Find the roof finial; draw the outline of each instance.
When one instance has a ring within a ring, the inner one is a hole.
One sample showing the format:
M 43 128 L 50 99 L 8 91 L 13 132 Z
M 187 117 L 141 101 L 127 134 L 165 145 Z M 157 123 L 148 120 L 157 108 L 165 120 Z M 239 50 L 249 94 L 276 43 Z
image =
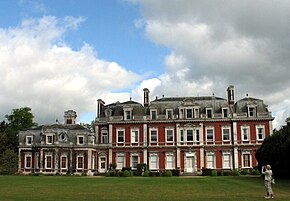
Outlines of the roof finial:
M 130 97 L 130 102 L 132 99 L 132 97 Z

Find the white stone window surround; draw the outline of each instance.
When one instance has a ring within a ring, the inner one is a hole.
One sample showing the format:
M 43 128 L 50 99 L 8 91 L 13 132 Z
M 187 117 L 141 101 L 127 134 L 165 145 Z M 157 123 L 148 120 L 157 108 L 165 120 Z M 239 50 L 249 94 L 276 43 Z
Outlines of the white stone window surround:
M 102 129 L 101 132 L 101 143 L 106 144 L 108 143 L 108 130 L 106 129 Z
M 126 166 L 126 158 L 124 153 L 117 153 L 116 156 L 116 161 L 117 167 L 115 168 L 119 170 Z
M 139 133 L 139 128 L 133 128 L 135 127 L 131 128 L 131 143 L 138 143 L 139 141 L 140 136 L 139 135 L 140 131 Z
M 132 170 L 136 170 L 137 169 L 137 165 L 136 167 L 134 167 L 134 163 L 138 162 L 136 163 L 139 164 L 140 162 L 140 158 L 138 153 L 131 153 L 130 161 L 130 165 L 132 169 Z M 137 157 L 137 161 L 132 160 L 135 159 L 136 159 Z
M 150 153 L 149 156 L 149 169 L 152 170 L 158 170 L 159 168 L 159 155 L 156 153 Z
M 150 109 L 150 119 L 152 120 L 156 120 L 158 118 L 157 115 L 157 109 Z
M 250 126 L 248 125 L 242 125 L 241 128 L 241 138 L 243 142 L 250 142 L 251 138 L 250 140 Z
M 24 165 L 25 169 L 31 169 L 32 167 L 32 156 L 29 152 L 29 154 L 25 154 L 24 161 Z
M 222 126 L 221 130 L 222 128 L 222 141 L 225 142 L 230 142 L 231 138 L 231 127 L 229 126 Z
M 214 143 L 215 141 L 215 130 L 213 126 L 206 126 L 205 130 L 206 132 L 206 142 Z
M 124 120 L 132 120 L 133 118 L 133 114 L 132 116 L 133 110 L 133 108 L 124 108 Z
M 232 156 L 231 152 L 227 151 L 224 151 L 222 154 L 222 161 L 223 169 L 231 169 L 232 167 Z
M 54 144 L 54 134 L 46 134 L 46 144 Z
M 174 128 L 172 127 L 168 127 L 166 128 L 165 129 L 165 133 L 166 137 L 165 135 L 166 141 L 168 143 L 173 143 L 174 141 Z
M 165 168 L 166 170 L 170 170 L 175 169 L 175 156 L 173 152 L 169 152 L 165 154 Z
M 173 109 L 166 109 L 166 118 L 169 119 L 173 119 Z
M 256 137 L 257 141 L 263 141 L 265 138 L 265 125 L 259 124 L 261 125 L 256 125 Z
M 125 143 L 125 128 L 116 128 L 116 139 L 117 143 L 121 143 L 119 144 L 124 143 Z
M 229 116 L 229 108 L 227 107 L 222 107 L 222 117 L 224 118 L 228 118 Z
M 209 151 L 207 152 L 206 153 L 206 167 L 209 169 L 215 169 L 216 167 L 216 157 L 214 152 L 213 151 Z
M 67 155 L 61 155 L 60 160 L 60 166 L 61 170 L 67 170 L 68 164 L 68 159 Z M 65 161 L 65 167 L 63 167 L 63 159 L 65 159 L 64 163 Z
M 27 136 L 26 137 L 26 145 L 32 145 L 33 143 L 33 136 L 31 135 Z
M 46 154 L 45 157 L 45 169 L 52 169 L 53 165 L 53 156 L 50 152 L 49 154 Z
M 242 160 L 242 168 L 251 168 L 252 160 L 252 158 L 251 151 L 242 151 L 241 155 L 242 159 L 241 162 Z M 249 164 L 250 165 L 245 164 L 247 161 Z
M 83 170 L 84 168 L 84 155 L 82 154 L 78 154 L 76 158 L 76 169 L 79 170 Z
M 80 145 L 84 145 L 85 144 L 85 140 L 84 135 L 77 135 L 77 144 Z
M 213 118 L 213 108 L 206 108 L 206 118 Z
M 154 127 L 150 128 L 149 129 L 150 139 L 150 143 L 158 143 L 158 128 Z

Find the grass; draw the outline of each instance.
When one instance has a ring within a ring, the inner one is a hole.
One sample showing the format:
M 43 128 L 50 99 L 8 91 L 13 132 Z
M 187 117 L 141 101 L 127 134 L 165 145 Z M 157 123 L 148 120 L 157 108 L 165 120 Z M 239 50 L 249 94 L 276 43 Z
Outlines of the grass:
M 155 177 L 132 177 L 128 178 L 106 177 L 50 176 L 0 176 L 0 201 L 44 201 L 67 200 L 71 201 L 94 200 L 122 200 L 127 201 L 134 200 L 143 201 L 141 200 L 158 201 L 165 200 L 180 201 L 184 200 L 205 201 L 253 201 L 264 200 L 265 193 L 262 177 L 246 177 L 242 176 L 238 177 Z M 282 180 L 277 180 L 274 186 L 275 200 L 287 201 L 290 200 L 290 181 Z

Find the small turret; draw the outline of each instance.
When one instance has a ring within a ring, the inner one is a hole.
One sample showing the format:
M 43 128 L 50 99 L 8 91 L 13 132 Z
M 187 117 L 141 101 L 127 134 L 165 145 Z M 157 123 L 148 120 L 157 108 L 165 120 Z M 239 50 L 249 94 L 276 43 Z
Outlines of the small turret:
M 144 93 L 144 107 L 148 107 L 149 105 L 149 93 L 150 93 L 149 89 L 145 88 L 143 89 Z
M 227 88 L 228 99 L 228 103 L 231 105 L 233 105 L 235 101 L 234 98 L 234 87 L 235 86 L 231 85 Z
M 67 110 L 69 111 L 65 111 L 64 114 L 64 124 L 69 125 L 77 124 L 76 123 L 76 119 L 77 115 L 75 111 L 71 110 Z

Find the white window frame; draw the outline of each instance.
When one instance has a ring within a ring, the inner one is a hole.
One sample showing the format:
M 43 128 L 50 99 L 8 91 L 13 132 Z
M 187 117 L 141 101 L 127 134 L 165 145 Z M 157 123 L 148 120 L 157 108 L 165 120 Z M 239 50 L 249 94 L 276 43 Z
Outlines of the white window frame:
M 198 129 L 194 129 L 195 137 L 194 135 L 195 138 L 195 140 L 198 144 L 200 141 L 200 137 L 201 133 L 200 129 L 196 128 Z
M 173 109 L 166 109 L 166 118 L 169 119 L 173 119 Z
M 133 118 L 132 113 L 132 109 L 124 109 L 124 120 L 132 120 Z
M 166 137 L 165 135 L 166 139 L 166 142 L 169 143 L 173 143 L 174 141 L 174 129 L 172 128 L 165 128 L 165 133 Z M 167 132 L 172 132 L 172 140 L 168 140 L 168 135 L 169 133 Z
M 153 120 L 157 120 L 157 109 L 151 109 L 150 112 L 150 119 Z M 156 113 L 155 114 L 155 115 L 152 114 Z
M 206 142 L 210 142 L 214 143 L 215 141 L 215 131 L 214 127 L 206 127 Z M 212 139 L 209 139 L 208 136 L 208 131 L 211 130 L 212 130 Z
M 84 156 L 82 155 L 77 155 L 76 160 L 76 169 L 79 170 L 84 170 L 84 165 L 85 167 L 84 160 Z M 79 167 L 79 162 L 80 158 L 81 160 L 82 167 Z
M 33 136 L 26 136 L 26 145 L 32 145 L 33 143 Z
M 61 170 L 67 170 L 68 168 L 68 159 L 67 155 L 61 155 L 60 160 L 60 166 Z M 62 159 L 65 158 L 65 167 L 62 166 L 62 161 L 63 163 Z
M 125 159 L 125 154 L 121 153 L 120 153 L 116 155 L 116 162 L 117 166 L 116 169 L 121 170 L 124 166 L 125 168 L 126 157 Z M 123 161 L 120 160 L 121 158 L 122 160 Z
M 32 167 L 32 155 L 28 154 L 26 154 L 25 157 L 24 165 L 25 169 L 31 169 Z M 30 158 L 30 166 L 27 166 L 27 159 Z
M 85 144 L 85 140 L 84 135 L 78 135 L 77 138 L 77 144 L 80 145 L 84 145 Z M 80 139 L 82 138 L 82 143 Z
M 252 156 L 250 152 L 251 151 L 243 151 L 241 156 L 242 158 L 242 167 L 245 168 L 251 168 L 252 164 L 251 166 L 252 162 Z M 244 161 L 245 158 L 244 157 L 245 155 L 249 155 L 249 166 L 246 166 L 245 163 L 245 159 Z
M 223 126 L 222 129 L 222 141 L 225 142 L 230 142 L 231 138 L 231 128 L 228 126 Z M 225 132 L 223 131 L 228 130 L 228 139 L 224 139 L 225 133 Z
M 158 143 L 158 129 L 156 128 L 151 128 L 149 129 L 150 137 L 150 143 Z M 156 141 L 152 141 L 152 131 L 156 131 Z
M 193 142 L 194 140 L 194 129 L 192 128 L 184 130 L 186 131 L 186 142 Z M 188 131 L 191 131 L 192 133 L 192 140 L 188 140 Z
M 232 165 L 232 156 L 230 152 L 223 152 L 222 157 L 222 161 L 223 169 L 231 169 Z
M 185 141 L 185 137 L 184 133 L 185 133 L 183 129 L 181 129 L 179 130 L 180 136 L 180 142 L 184 142 Z
M 265 138 L 265 125 L 256 125 L 256 137 L 257 141 L 263 141 Z M 262 129 L 262 133 L 259 133 L 259 130 Z M 262 137 L 261 138 L 259 137 L 261 134 Z
M 51 134 L 47 135 L 46 136 L 46 144 L 54 144 L 53 135 Z M 49 140 L 51 137 L 51 141 Z
M 175 169 L 175 160 L 174 153 L 166 153 L 166 156 L 165 161 L 166 159 L 165 168 L 167 170 L 171 170 Z
M 131 128 L 131 143 L 139 143 L 139 128 Z M 136 134 L 137 136 L 137 141 L 136 138 Z
M 52 169 L 53 167 L 53 156 L 50 154 L 46 155 L 45 156 L 45 169 Z M 47 158 L 51 157 L 49 158 L 51 158 L 51 163 L 50 166 L 52 167 L 48 167 L 48 162 Z
M 256 115 L 256 107 L 254 106 L 248 106 L 248 117 L 255 117 Z M 254 114 L 251 114 L 252 113 Z
M 149 169 L 152 170 L 158 170 L 159 168 L 159 158 L 158 154 L 154 153 L 155 154 L 150 154 L 149 159 Z M 153 161 L 152 159 L 154 159 L 152 158 L 157 159 Z
M 211 108 L 206 108 L 206 118 L 213 118 L 213 109 Z M 210 114 L 209 112 L 210 110 Z M 209 116 L 210 115 L 212 116 Z
M 138 169 L 137 168 L 137 166 L 140 162 L 140 158 L 138 154 L 137 153 L 133 153 L 132 155 L 131 153 L 131 160 L 130 158 L 131 163 L 130 166 L 131 164 L 131 169 L 134 170 Z M 132 166 L 134 165 L 133 160 L 133 158 L 136 158 L 137 156 L 137 162 L 136 167 Z
M 215 169 L 216 167 L 216 157 L 214 152 L 207 152 L 206 155 L 206 167 L 209 169 Z
M 243 142 L 250 142 L 250 127 L 248 126 L 241 126 L 241 138 Z M 244 136 L 245 132 L 244 134 L 244 129 L 248 130 L 247 131 L 247 138 L 249 139 L 245 139 L 245 134 Z
M 193 108 L 185 108 L 185 114 L 186 112 L 185 116 L 186 114 L 186 119 L 192 119 L 194 115 L 194 111 Z M 191 114 L 189 117 L 188 111 L 192 111 L 191 112 L 190 114 Z
M 102 130 L 101 133 L 101 143 L 103 144 L 107 144 L 108 142 L 108 130 Z
M 229 108 L 222 108 L 222 117 L 224 118 L 228 118 L 229 116 Z M 226 112 L 225 113 L 225 111 L 226 111 Z
M 125 143 L 125 129 L 123 128 L 117 128 L 116 131 L 116 137 L 117 143 L 121 143 L 119 144 Z M 123 141 L 119 141 L 119 131 L 121 133 L 122 131 L 123 135 Z

